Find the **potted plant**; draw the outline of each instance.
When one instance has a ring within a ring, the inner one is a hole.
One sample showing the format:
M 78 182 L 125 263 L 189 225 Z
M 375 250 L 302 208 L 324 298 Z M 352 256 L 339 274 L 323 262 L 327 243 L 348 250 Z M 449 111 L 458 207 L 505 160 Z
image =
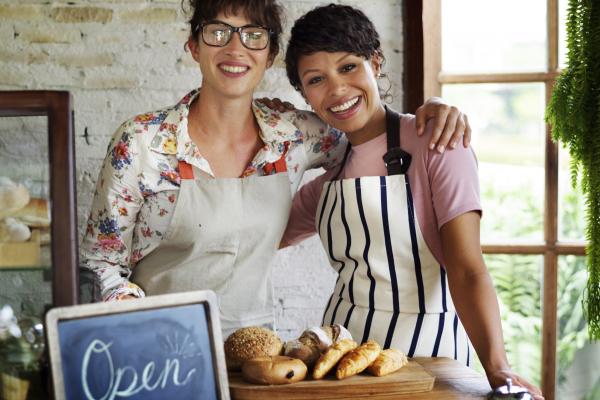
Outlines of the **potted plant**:
M 567 23 L 567 65 L 557 80 L 546 114 L 546 119 L 551 125 L 554 140 L 562 142 L 569 151 L 571 158 L 572 183 L 575 187 L 579 180 L 585 197 L 587 222 L 586 226 L 588 279 L 583 304 L 591 340 L 600 340 L 600 2 L 591 0 L 569 0 Z
M 39 374 L 41 358 L 44 348 L 42 324 L 34 319 L 24 319 L 18 322 L 10 306 L 4 306 L 0 311 L 0 392 L 2 400 L 26 400 L 28 395 L 40 390 L 41 382 Z

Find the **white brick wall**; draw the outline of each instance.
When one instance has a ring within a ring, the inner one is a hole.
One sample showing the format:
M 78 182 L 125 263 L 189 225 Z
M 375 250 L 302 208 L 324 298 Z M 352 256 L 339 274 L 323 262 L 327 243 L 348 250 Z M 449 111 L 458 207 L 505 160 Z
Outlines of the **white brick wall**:
M 0 90 L 25 89 L 70 90 L 74 98 L 77 165 L 77 193 L 79 232 L 81 237 L 90 205 L 98 170 L 110 136 L 122 121 L 136 114 L 172 104 L 200 82 L 199 72 L 191 56 L 182 49 L 187 36 L 187 27 L 179 0 L 72 0 L 68 1 L 26 0 L 0 0 Z M 276 287 L 278 329 L 285 339 L 296 335 L 307 326 L 320 323 L 322 311 L 335 279 L 318 240 L 314 238 L 300 246 L 281 251 L 277 259 L 274 280 Z M 395 107 L 399 109 L 401 94 L 402 53 L 401 0 L 348 0 L 343 3 L 360 7 L 373 19 L 381 35 L 387 60 L 386 69 L 394 85 Z M 307 105 L 288 83 L 280 55 L 257 91 L 257 96 L 279 97 L 294 102 L 299 108 Z M 299 0 L 281 0 L 288 16 L 284 43 L 294 19 L 315 6 L 329 3 L 329 1 Z M 88 133 L 88 143 L 83 137 L 85 129 Z

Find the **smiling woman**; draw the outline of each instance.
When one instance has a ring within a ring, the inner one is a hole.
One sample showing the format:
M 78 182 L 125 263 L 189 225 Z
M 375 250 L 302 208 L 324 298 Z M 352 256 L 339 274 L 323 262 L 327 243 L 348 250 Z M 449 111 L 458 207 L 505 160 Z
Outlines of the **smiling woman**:
M 517 385 L 526 386 L 538 400 L 542 399 L 539 389 L 511 370 L 505 352 L 497 297 L 481 253 L 479 227 L 481 210 L 476 159 L 471 149 L 461 148 L 442 156 L 428 151 L 427 139 L 416 135 L 415 116 L 398 113 L 384 106 L 379 96 L 376 78 L 380 73 L 383 56 L 375 26 L 360 10 L 347 6 L 330 4 L 310 11 L 298 20 L 293 27 L 286 58 L 289 80 L 303 95 L 321 118 L 336 128 L 345 130 L 349 142 L 342 164 L 302 187 L 295 197 L 284 242 L 295 243 L 317 232 L 338 277 L 323 317 L 324 324 L 342 324 L 362 343 L 372 339 L 388 348 L 399 349 L 410 357 L 450 357 L 471 366 L 474 347 L 485 369 L 489 383 L 494 388 L 504 385 L 510 379 Z
M 187 45 L 202 74 L 202 88 L 190 92 L 176 105 L 134 117 L 121 125 L 111 141 L 99 178 L 81 249 L 82 269 L 91 273 L 96 285 L 95 298 L 109 301 L 165 293 L 205 289 L 215 290 L 219 298 L 221 323 L 226 335 L 239 327 L 251 325 L 273 326 L 273 305 L 270 265 L 279 245 L 291 204 L 291 194 L 295 192 L 306 169 L 321 167 L 330 168 L 340 162 L 347 138 L 337 129 L 331 128 L 314 114 L 306 111 L 276 112 L 253 100 L 254 91 L 279 51 L 279 37 L 282 31 L 280 6 L 273 0 L 190 0 L 192 14 Z M 447 118 L 455 122 L 461 113 L 448 114 L 436 102 L 423 109 L 425 115 L 438 115 L 443 127 Z M 458 124 L 457 137 L 444 136 L 443 141 L 458 140 L 465 127 Z

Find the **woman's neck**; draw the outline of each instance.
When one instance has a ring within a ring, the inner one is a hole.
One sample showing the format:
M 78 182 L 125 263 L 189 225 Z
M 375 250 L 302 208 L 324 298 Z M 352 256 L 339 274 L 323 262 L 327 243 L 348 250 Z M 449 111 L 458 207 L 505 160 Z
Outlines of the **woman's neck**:
M 201 136 L 203 141 L 213 141 L 231 142 L 238 141 L 243 142 L 258 137 L 258 129 L 252 109 L 252 99 L 251 95 L 242 97 L 228 98 L 221 95 L 217 96 L 213 94 L 210 88 L 202 88 L 198 96 L 192 104 L 190 108 L 188 119 L 188 125 L 190 136 L 193 140 Z
M 386 122 L 385 109 L 382 104 L 374 113 L 366 124 L 359 129 L 351 132 L 345 132 L 348 139 L 353 146 L 356 146 L 367 142 L 377 137 L 386 131 Z

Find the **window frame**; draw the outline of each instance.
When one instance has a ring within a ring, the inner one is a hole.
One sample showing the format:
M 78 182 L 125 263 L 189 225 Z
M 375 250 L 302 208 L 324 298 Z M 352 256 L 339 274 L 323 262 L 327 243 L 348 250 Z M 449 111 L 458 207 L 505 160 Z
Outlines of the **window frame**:
M 547 0 L 547 19 L 546 23 L 547 39 L 547 70 L 526 73 L 498 73 L 460 74 L 444 73 L 441 68 L 442 64 L 441 50 L 442 36 L 441 30 L 442 14 L 441 0 L 404 1 L 404 20 L 405 32 L 404 39 L 405 57 L 404 79 L 405 87 L 404 109 L 412 113 L 427 98 L 441 95 L 442 85 L 451 84 L 516 83 L 543 83 L 545 87 L 545 105 L 549 102 L 554 84 L 559 73 L 559 0 Z M 544 241 L 524 244 L 516 241 L 482 243 L 483 254 L 540 255 L 544 258 L 542 300 L 542 329 L 541 386 L 546 399 L 551 400 L 555 399 L 557 360 L 557 324 L 558 262 L 559 256 L 570 255 L 585 256 L 585 242 L 560 241 L 558 234 L 558 169 L 559 155 L 558 146 L 552 139 L 550 126 L 545 124 L 545 152 L 544 167 L 545 171 L 544 198 Z M 414 51 L 415 44 L 409 43 L 420 36 L 421 51 Z

